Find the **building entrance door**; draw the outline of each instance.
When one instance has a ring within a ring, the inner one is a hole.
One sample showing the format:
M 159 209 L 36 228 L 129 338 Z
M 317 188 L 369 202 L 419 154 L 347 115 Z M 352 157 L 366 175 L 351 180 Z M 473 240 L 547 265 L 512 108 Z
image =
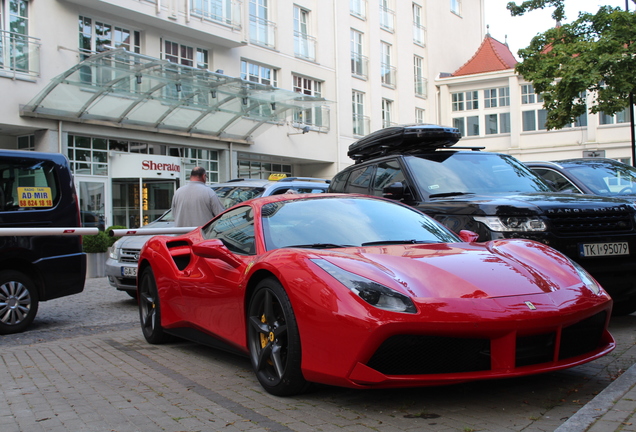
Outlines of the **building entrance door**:
M 128 228 L 135 228 L 146 225 L 156 219 L 171 207 L 171 203 L 176 187 L 176 180 L 123 179 L 114 179 L 112 187 L 113 195 L 113 215 L 114 225 L 124 226 Z

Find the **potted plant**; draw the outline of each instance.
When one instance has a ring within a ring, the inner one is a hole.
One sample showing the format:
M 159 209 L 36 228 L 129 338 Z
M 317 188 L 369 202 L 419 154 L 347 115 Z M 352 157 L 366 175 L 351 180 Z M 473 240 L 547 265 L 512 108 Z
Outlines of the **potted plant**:
M 107 251 L 111 244 L 111 239 L 105 231 L 101 231 L 94 235 L 88 235 L 82 236 L 83 250 L 87 255 L 87 267 L 86 278 L 105 277 L 105 264 L 107 256 Z

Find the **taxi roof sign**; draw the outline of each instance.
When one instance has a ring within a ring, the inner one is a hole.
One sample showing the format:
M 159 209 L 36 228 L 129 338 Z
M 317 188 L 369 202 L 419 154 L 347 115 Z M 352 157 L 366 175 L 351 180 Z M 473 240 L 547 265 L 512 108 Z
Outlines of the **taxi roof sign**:
M 287 177 L 287 175 L 283 173 L 274 173 L 269 175 L 268 180 L 273 181 L 277 181 L 279 180 Z

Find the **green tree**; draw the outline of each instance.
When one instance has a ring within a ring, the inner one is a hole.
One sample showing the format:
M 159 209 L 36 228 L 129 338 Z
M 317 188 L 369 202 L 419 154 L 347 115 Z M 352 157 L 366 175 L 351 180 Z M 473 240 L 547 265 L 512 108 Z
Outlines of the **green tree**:
M 576 20 L 568 24 L 558 25 L 534 37 L 529 46 L 518 53 L 522 61 L 517 64 L 515 71 L 533 84 L 535 91 L 543 96 L 545 108 L 548 112 L 546 125 L 548 129 L 558 129 L 573 122 L 588 109 L 592 113 L 604 112 L 610 116 L 629 107 L 629 95 L 636 92 L 636 16 L 634 12 L 603 5 L 596 13 L 580 13 Z M 553 18 L 558 22 L 564 21 L 564 0 L 527 0 L 518 5 L 514 1 L 507 4 L 512 16 L 522 15 L 533 10 L 554 7 Z M 594 95 L 594 101 L 588 108 L 582 97 L 587 91 Z

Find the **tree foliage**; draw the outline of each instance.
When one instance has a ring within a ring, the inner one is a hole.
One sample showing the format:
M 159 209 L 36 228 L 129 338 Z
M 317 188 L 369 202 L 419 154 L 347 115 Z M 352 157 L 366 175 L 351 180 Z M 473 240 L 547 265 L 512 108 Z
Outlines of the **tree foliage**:
M 609 115 L 622 111 L 629 106 L 629 95 L 636 92 L 636 13 L 604 5 L 595 13 L 580 13 L 575 21 L 552 28 L 534 37 L 529 46 L 518 53 L 522 60 L 516 67 L 516 72 L 533 84 L 535 91 L 544 97 L 544 108 L 548 111 L 546 126 L 549 129 L 558 129 L 572 123 L 588 109 L 593 113 L 603 112 Z M 511 1 L 507 6 L 513 16 L 521 15 L 532 10 L 555 7 L 552 17 L 559 21 L 566 18 L 564 14 L 564 0 L 528 0 L 518 5 Z M 593 97 L 593 103 L 588 107 L 583 97 L 588 91 Z

